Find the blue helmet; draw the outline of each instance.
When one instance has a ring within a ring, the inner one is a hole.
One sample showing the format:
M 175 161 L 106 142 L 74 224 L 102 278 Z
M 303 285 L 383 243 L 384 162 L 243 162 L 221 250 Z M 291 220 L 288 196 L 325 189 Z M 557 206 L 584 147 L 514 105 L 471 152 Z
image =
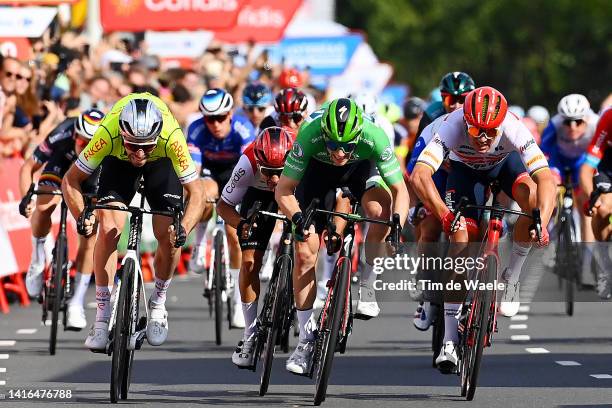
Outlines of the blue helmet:
M 270 106 L 272 103 L 272 93 L 270 89 L 265 85 L 261 83 L 251 83 L 245 87 L 242 98 L 244 106 Z

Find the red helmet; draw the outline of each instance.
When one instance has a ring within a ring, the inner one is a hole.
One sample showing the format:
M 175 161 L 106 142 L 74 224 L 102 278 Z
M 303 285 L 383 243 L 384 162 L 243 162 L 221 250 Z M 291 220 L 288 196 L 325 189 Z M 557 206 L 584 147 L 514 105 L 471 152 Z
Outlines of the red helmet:
M 293 87 L 297 88 L 302 87 L 303 83 L 302 77 L 300 73 L 297 69 L 293 68 L 287 68 L 282 71 L 279 77 L 279 84 L 281 88 L 289 88 Z
M 485 86 L 474 89 L 467 95 L 463 106 L 464 118 L 469 125 L 482 129 L 491 129 L 499 127 L 505 118 L 508 108 L 507 102 L 504 96 L 497 90 L 489 86 Z
M 290 114 L 295 112 L 302 113 L 305 111 L 308 103 L 308 101 L 305 94 L 296 88 L 285 88 L 280 91 L 275 98 L 275 108 L 278 113 L 286 114 Z
M 291 149 L 294 139 L 287 131 L 279 127 L 269 127 L 261 131 L 254 143 L 254 152 L 256 160 L 259 166 L 274 168 L 282 168 L 284 165 L 285 159 Z

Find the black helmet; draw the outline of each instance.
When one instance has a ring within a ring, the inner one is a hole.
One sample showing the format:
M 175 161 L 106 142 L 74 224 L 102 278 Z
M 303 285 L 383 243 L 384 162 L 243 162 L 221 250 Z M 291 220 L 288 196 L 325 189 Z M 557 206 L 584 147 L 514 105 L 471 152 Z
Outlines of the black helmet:
M 408 119 L 412 119 L 416 118 L 423 113 L 426 107 L 425 102 L 421 98 L 415 97 L 410 97 L 405 103 L 403 108 L 404 118 Z
M 475 89 L 475 84 L 472 78 L 465 72 L 455 72 L 447 73 L 442 79 L 440 83 L 440 92 L 458 96 L 471 91 Z

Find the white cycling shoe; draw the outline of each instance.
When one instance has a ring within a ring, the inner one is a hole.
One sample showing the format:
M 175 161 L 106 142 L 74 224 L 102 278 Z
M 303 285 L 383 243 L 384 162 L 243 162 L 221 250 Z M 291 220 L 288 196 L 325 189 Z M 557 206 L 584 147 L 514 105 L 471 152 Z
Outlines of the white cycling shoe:
M 445 374 L 449 374 L 455 372 L 458 362 L 458 357 L 456 351 L 456 344 L 452 341 L 446 341 L 440 353 L 436 359 L 435 363 L 441 373 Z
M 506 317 L 510 317 L 514 316 L 518 313 L 520 305 L 519 290 L 520 286 L 520 282 L 513 284 L 505 281 L 505 289 L 500 302 L 499 309 L 498 309 L 501 314 Z
M 286 362 L 286 370 L 297 375 L 309 375 L 312 366 L 314 353 L 315 339 L 310 341 L 300 341 L 295 350 Z
M 195 274 L 200 275 L 205 271 L 206 246 L 194 245 L 192 252 L 191 257 L 188 264 L 188 270 L 191 274 Z
M 159 305 L 149 301 L 149 319 L 147 323 L 146 332 L 147 340 L 150 345 L 155 346 L 161 345 L 166 341 L 168 333 L 168 319 L 167 321 L 168 314 L 164 304 Z
M 255 356 L 255 352 L 257 345 L 258 335 L 256 331 L 255 333 L 251 334 L 248 338 L 244 338 L 239 341 L 232 356 L 232 362 L 240 368 L 244 368 L 248 369 L 253 368 L 254 364 Z
M 84 343 L 87 348 L 94 352 L 105 351 L 108 342 L 109 336 L 109 322 L 95 322 L 92 326 Z
M 244 317 L 241 303 L 234 303 L 233 307 L 232 318 L 231 325 L 232 323 L 232 328 L 245 328 L 245 321 Z
M 32 298 L 39 296 L 42 290 L 43 284 L 43 277 L 44 265 L 30 264 L 27 272 L 25 282 L 28 295 Z
M 434 309 L 430 302 L 420 302 L 415 312 L 414 316 L 413 323 L 416 329 L 422 331 L 427 331 L 431 325 L 433 320 L 432 320 Z
M 355 316 L 355 318 L 359 319 L 366 320 L 377 317 L 380 313 L 380 309 L 376 300 L 375 295 L 374 289 L 370 286 L 364 283 L 360 283 L 359 294 L 359 302 L 358 300 Z
M 82 305 L 69 305 L 67 309 L 66 329 L 79 331 L 86 327 L 87 323 L 84 309 Z

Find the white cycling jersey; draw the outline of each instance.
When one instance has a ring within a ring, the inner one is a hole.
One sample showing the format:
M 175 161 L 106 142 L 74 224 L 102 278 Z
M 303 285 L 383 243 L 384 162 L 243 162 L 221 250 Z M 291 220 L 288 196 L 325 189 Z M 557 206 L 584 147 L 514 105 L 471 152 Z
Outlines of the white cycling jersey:
M 254 144 L 252 143 L 245 150 L 232 172 L 232 176 L 224 187 L 221 193 L 221 198 L 230 206 L 235 207 L 240 204 L 250 186 L 251 187 L 266 191 L 273 191 L 265 181 L 257 166 L 254 154 Z
M 434 173 L 441 165 L 447 152 L 451 161 L 458 161 L 478 170 L 487 170 L 492 168 L 503 160 L 509 154 L 513 151 L 518 152 L 525 167 L 530 174 L 549 166 L 544 155 L 536 143 L 531 133 L 521 121 L 513 114 L 509 112 L 504 119 L 501 125 L 501 136 L 497 137 L 486 153 L 479 153 L 472 147 L 463 116 L 463 109 L 458 109 L 448 115 L 438 129 L 433 138 L 418 157 L 417 163 L 422 163 L 431 167 Z

